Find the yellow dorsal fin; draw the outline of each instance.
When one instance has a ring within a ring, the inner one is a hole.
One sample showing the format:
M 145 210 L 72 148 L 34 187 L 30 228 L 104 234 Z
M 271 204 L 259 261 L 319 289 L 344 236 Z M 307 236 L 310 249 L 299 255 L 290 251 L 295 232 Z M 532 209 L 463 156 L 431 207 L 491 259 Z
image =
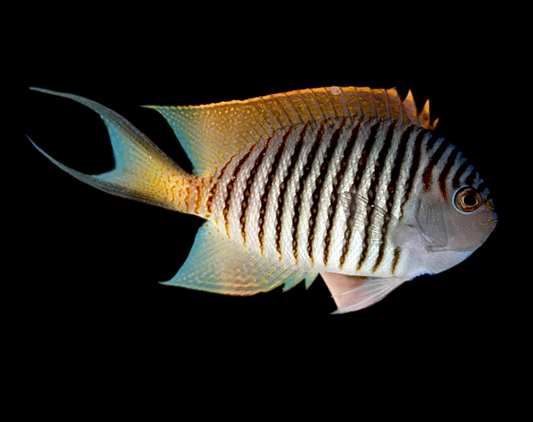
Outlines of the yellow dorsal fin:
M 335 117 L 373 118 L 381 120 L 397 119 L 429 128 L 429 112 L 425 113 L 426 108 L 418 115 L 411 91 L 402 103 L 395 88 L 387 89 L 335 87 L 307 89 L 253 98 L 248 100 L 224 102 L 206 105 L 177 107 L 155 106 L 147 106 L 160 112 L 168 121 L 193 164 L 194 174 L 207 175 L 246 146 L 258 142 L 261 138 L 271 135 L 274 131 L 288 126 Z
M 408 120 L 415 123 L 416 124 L 420 124 L 418 117 L 418 114 L 415 102 L 414 103 L 414 98 L 410 89 L 409 91 L 402 103 L 402 105 L 405 111 Z
M 419 114 L 411 91 L 409 90 L 408 94 L 402 103 L 404 109 L 410 122 L 423 127 L 426 128 L 434 129 L 438 122 L 438 118 L 431 124 L 430 111 L 430 103 L 429 98 L 426 102 L 421 112 Z
M 423 126 L 427 128 L 431 127 L 430 114 L 430 104 L 429 99 L 428 99 L 419 115 L 419 118 Z

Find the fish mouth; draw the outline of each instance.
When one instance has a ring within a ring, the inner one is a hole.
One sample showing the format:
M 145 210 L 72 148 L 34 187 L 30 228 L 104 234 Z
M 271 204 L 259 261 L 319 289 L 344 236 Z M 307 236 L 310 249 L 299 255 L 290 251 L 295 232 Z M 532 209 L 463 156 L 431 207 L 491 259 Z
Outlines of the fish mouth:
M 494 203 L 491 197 L 489 195 L 482 203 L 487 209 L 491 211 L 491 215 L 489 215 L 487 219 L 482 223 L 483 226 L 488 228 L 489 229 L 493 229 L 496 227 L 498 220 L 498 216 L 496 212 L 495 211 Z
M 493 211 L 493 215 L 484 222 L 481 224 L 485 227 L 486 227 L 491 230 L 495 228 L 497 224 L 498 220 L 498 218 L 497 214 Z

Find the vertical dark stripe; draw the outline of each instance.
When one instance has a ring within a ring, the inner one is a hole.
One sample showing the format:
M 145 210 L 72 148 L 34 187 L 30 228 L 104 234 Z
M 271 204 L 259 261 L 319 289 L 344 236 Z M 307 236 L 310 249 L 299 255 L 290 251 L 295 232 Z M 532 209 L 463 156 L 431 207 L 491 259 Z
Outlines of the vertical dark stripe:
M 285 197 L 289 181 L 294 172 L 294 168 L 298 160 L 304 141 L 305 135 L 309 126 L 309 123 L 305 125 L 300 133 L 299 138 L 292 155 L 290 158 L 290 163 L 288 167 L 284 178 L 279 187 L 280 191 L 277 201 L 278 203 L 276 211 L 276 218 L 275 241 L 277 250 L 280 256 L 278 260 L 282 260 L 281 251 L 281 223 L 284 205 L 290 199 Z
M 279 163 L 286 146 L 288 137 L 292 131 L 292 125 L 283 136 L 271 166 L 267 179 L 263 193 L 261 197 L 261 205 L 259 210 L 258 227 L 259 225 L 258 237 L 261 253 L 263 256 L 264 250 L 265 215 L 268 202 L 268 198 L 275 175 L 280 168 Z
M 390 150 L 394 133 L 395 125 L 394 120 L 389 126 L 382 146 L 377 159 L 374 165 L 374 170 L 372 174 L 369 188 L 367 194 L 368 202 L 366 206 L 366 211 L 365 232 L 363 242 L 363 247 L 357 267 L 358 272 L 361 269 L 367 258 L 370 244 L 370 239 L 372 231 L 376 197 L 379 184 L 387 156 Z
M 212 202 L 218 188 L 219 182 L 221 181 L 228 166 L 231 163 L 235 156 L 232 156 L 225 165 L 220 172 L 219 177 L 218 175 L 217 179 L 212 186 L 207 199 L 206 204 L 208 212 L 211 213 L 212 211 Z
M 399 178 L 406 157 L 407 145 L 410 137 L 415 127 L 414 125 L 409 125 L 400 138 L 398 145 L 398 151 L 395 159 L 392 164 L 391 175 L 386 194 L 387 196 L 386 209 L 386 213 L 384 217 L 384 222 L 381 231 L 382 242 L 380 246 L 377 258 L 373 268 L 373 273 L 378 270 L 383 258 L 387 245 L 387 234 L 389 229 L 395 197 L 398 188 Z
M 432 176 L 433 170 L 443 155 L 446 150 L 449 146 L 449 142 L 443 139 L 439 147 L 431 157 L 429 163 L 424 171 L 423 175 L 424 191 L 430 191 L 432 184 Z
M 432 136 L 428 138 L 426 146 L 426 152 L 430 153 L 429 152 L 433 147 L 435 143 L 435 142 L 440 138 L 432 133 Z
M 448 155 L 447 161 L 439 177 L 439 183 L 440 189 L 444 199 L 447 200 L 447 196 L 446 183 L 449 172 L 455 163 L 459 150 L 455 147 L 451 147 L 453 148 L 452 152 Z
M 350 240 L 352 235 L 355 218 L 357 211 L 357 194 L 359 187 L 359 185 L 365 169 L 368 163 L 368 157 L 373 145 L 375 141 L 376 134 L 380 125 L 380 121 L 371 127 L 369 135 L 366 140 L 361 140 L 363 143 L 363 148 L 360 156 L 358 162 L 356 173 L 355 175 L 349 191 L 350 195 L 350 199 L 349 214 L 347 220 L 347 226 L 344 233 L 342 253 L 339 262 L 339 268 L 342 268 L 345 262 L 348 253 Z
M 245 189 L 243 193 L 243 201 L 241 207 L 241 214 L 240 218 L 241 232 L 243 239 L 243 244 L 246 244 L 246 233 L 245 229 L 246 217 L 246 213 L 248 206 L 249 202 L 249 198 L 254 180 L 258 170 L 262 164 L 271 140 L 272 140 L 273 134 L 267 141 L 265 146 L 261 152 L 259 153 L 249 174 L 246 181 L 246 185 Z
M 314 264 L 313 247 L 313 242 L 315 237 L 316 221 L 318 213 L 319 203 L 321 197 L 325 179 L 330 165 L 333 154 L 337 147 L 341 132 L 344 127 L 346 122 L 346 118 L 343 118 L 338 129 L 333 133 L 325 154 L 324 159 L 320 168 L 320 172 L 315 182 L 315 188 L 312 195 L 311 216 L 309 222 L 308 252 L 312 265 Z
M 231 195 L 235 182 L 238 178 L 242 165 L 246 162 L 254 148 L 255 148 L 255 144 L 251 146 L 248 152 L 244 155 L 235 168 L 226 189 L 227 193 L 225 202 L 225 206 L 223 210 L 223 214 L 225 221 L 226 233 L 229 238 L 229 220 L 228 215 L 230 207 L 231 201 Z
M 391 267 L 391 274 L 394 275 L 396 271 L 400 256 L 401 252 L 401 248 L 400 247 L 396 247 L 394 251 L 394 255 Z
M 431 133 L 431 130 L 420 130 L 417 135 L 416 139 L 414 141 L 414 145 L 413 156 L 410 167 L 409 172 L 408 178 L 406 180 L 406 186 L 402 202 L 400 209 L 400 220 L 403 216 L 405 204 L 409 201 L 412 190 L 414 183 L 415 177 L 417 173 L 420 163 L 422 150 L 422 143 L 424 138 L 426 134 Z
M 325 120 L 322 120 L 315 136 L 314 142 L 307 156 L 306 162 L 303 167 L 302 172 L 297 182 L 295 194 L 294 212 L 291 230 L 291 234 L 293 250 L 293 253 L 297 266 L 298 262 L 298 239 L 297 232 L 300 216 L 300 209 L 303 197 L 303 188 L 312 168 L 313 163 L 316 158 L 316 154 L 320 144 L 321 138 L 323 137 Z
M 349 160 L 356 144 L 356 141 L 361 123 L 360 119 L 352 129 L 349 139 L 347 143 L 345 152 L 340 163 L 340 166 L 334 179 L 333 180 L 332 192 L 330 198 L 330 205 L 328 211 L 328 216 L 326 222 L 326 226 L 324 244 L 324 266 L 328 265 L 329 254 L 331 239 L 331 234 L 333 227 L 333 223 L 336 211 L 340 192 L 337 190 L 340 183 L 343 179 L 346 172 L 348 160 Z
M 453 188 L 457 189 L 458 188 L 460 187 L 460 181 L 461 177 L 469 166 L 470 166 L 470 164 L 466 159 L 457 170 L 453 178 L 452 184 Z
M 471 186 L 474 184 L 475 179 L 477 175 L 477 172 L 473 167 L 472 170 L 470 174 L 466 177 L 465 182 L 466 185 Z

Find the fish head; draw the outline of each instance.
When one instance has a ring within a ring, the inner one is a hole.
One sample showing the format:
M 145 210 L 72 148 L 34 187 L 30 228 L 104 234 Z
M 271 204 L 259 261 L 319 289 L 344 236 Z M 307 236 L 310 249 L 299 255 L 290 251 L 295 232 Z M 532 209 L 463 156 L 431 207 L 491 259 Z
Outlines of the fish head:
M 430 252 L 440 252 L 444 251 L 470 254 L 482 245 L 487 239 L 495 228 L 498 219 L 491 196 L 481 179 L 477 178 L 474 183 L 457 187 L 447 186 L 445 192 L 441 187 L 422 194 L 417 209 L 416 219 L 426 242 L 425 249 Z

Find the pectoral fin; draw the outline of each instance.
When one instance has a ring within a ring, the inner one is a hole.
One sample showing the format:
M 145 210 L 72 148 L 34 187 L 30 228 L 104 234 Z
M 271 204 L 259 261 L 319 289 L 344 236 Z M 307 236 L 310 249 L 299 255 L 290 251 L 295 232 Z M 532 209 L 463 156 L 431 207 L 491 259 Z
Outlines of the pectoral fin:
M 333 314 L 338 314 L 356 311 L 367 307 L 377 302 L 383 298 L 406 280 L 397 278 L 379 279 L 368 277 L 352 276 L 334 273 L 320 273 L 332 295 L 338 308 Z
M 424 237 L 429 243 L 429 250 L 443 248 L 447 246 L 449 241 L 448 236 L 446 223 L 443 212 L 446 208 L 441 197 L 434 194 L 424 194 L 420 200 L 416 217 L 416 220 Z

